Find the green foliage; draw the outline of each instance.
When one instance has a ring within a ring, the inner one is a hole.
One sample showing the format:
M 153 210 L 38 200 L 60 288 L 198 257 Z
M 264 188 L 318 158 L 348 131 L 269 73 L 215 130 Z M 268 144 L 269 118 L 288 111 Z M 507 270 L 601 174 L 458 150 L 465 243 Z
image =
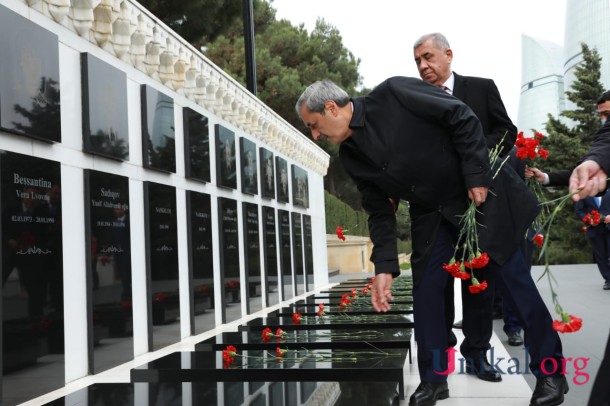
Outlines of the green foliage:
M 326 234 L 335 234 L 337 226 L 343 226 L 345 235 L 369 236 L 368 223 L 368 216 L 365 212 L 353 210 L 350 206 L 333 196 L 329 193 L 325 191 L 326 225 Z
M 547 172 L 573 168 L 587 151 L 592 139 L 593 134 L 597 131 L 600 125 L 599 119 L 596 113 L 596 103 L 599 96 L 604 90 L 600 81 L 601 58 L 595 49 L 591 50 L 586 44 L 581 44 L 582 55 L 583 61 L 576 67 L 575 74 L 576 79 L 571 86 L 571 91 L 566 91 L 566 97 L 576 106 L 574 110 L 566 110 L 560 114 L 563 120 L 549 116 L 546 127 L 548 137 L 544 140 L 544 146 L 549 152 L 549 158 L 544 162 L 545 167 L 541 169 Z M 581 232 L 582 222 L 576 217 L 573 205 L 568 203 L 556 217 L 551 230 L 549 249 L 549 263 L 554 264 L 563 264 L 591 262 L 591 249 Z M 545 198 L 551 200 L 567 193 L 567 188 L 545 190 Z

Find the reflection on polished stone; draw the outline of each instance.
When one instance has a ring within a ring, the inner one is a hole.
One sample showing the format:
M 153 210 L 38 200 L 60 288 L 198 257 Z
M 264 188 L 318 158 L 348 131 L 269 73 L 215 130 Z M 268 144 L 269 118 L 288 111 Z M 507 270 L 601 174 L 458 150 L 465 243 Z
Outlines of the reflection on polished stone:
M 260 163 L 261 185 L 261 195 L 263 198 L 274 199 L 275 197 L 275 181 L 274 158 L 273 153 L 265 148 L 261 147 L 259 148 L 260 154 Z
M 291 212 L 292 248 L 294 267 L 294 273 L 296 284 L 296 290 L 298 296 L 305 292 L 305 274 L 303 260 L 303 240 L 302 229 L 301 214 L 296 212 Z
M 175 352 L 131 370 L 131 381 L 155 383 L 160 382 L 234 382 L 245 381 L 308 382 L 330 381 L 337 382 L 368 382 L 372 379 L 382 382 L 391 382 L 398 386 L 399 397 L 403 398 L 404 388 L 404 367 L 407 351 L 400 349 L 380 349 L 369 351 L 346 351 L 339 349 L 312 349 L 310 350 L 287 350 L 279 361 L 275 351 L 239 351 L 228 366 L 223 358 L 223 351 Z
M 276 174 L 277 194 L 277 198 L 278 202 L 286 203 L 290 202 L 289 188 L 288 179 L 288 168 L 287 161 L 280 157 L 276 157 Z
M 216 137 L 216 154 L 217 184 L 218 186 L 233 189 L 237 189 L 236 160 L 235 133 L 222 125 L 215 125 Z
M 255 195 L 258 194 L 258 170 L 256 149 L 256 145 L 257 144 L 241 136 L 240 141 L 241 176 L 241 189 L 243 193 Z
M 190 280 L 193 297 L 194 333 L 198 334 L 211 329 L 215 327 L 215 317 L 212 310 L 214 306 L 213 254 L 212 237 L 211 198 L 206 194 L 187 190 L 187 224 L 189 239 L 189 263 L 191 276 Z
M 178 251 L 177 242 L 176 189 L 171 186 L 150 182 L 144 182 L 144 200 L 146 204 L 145 217 L 147 234 L 145 238 L 147 247 L 147 267 L 150 277 L 149 304 L 152 314 L 152 342 L 155 349 L 180 341 L 180 331 L 175 326 L 179 325 L 180 310 L 179 305 Z
M 308 175 L 306 171 L 298 166 L 293 164 L 292 167 L 292 193 L 294 205 L 305 208 L 309 208 L 309 192 Z
M 377 406 L 397 406 L 399 401 L 396 382 L 296 382 L 292 382 L 187 382 L 139 383 L 100 383 L 81 389 L 59 399 L 45 404 L 47 406 L 70 406 L 74 405 L 91 406 L 167 406 L 171 405 L 214 406 L 289 406 L 300 404 L 314 406 L 353 406 L 362 404 L 362 399 L 374 399 Z
M 262 294 L 262 289 L 260 259 L 259 226 L 258 205 L 250 203 L 243 203 L 243 218 L 244 230 L 243 235 L 244 241 L 245 277 L 247 281 L 246 298 L 246 310 L 248 314 L 258 311 L 262 309 L 262 303 L 260 299 Z
M 263 254 L 265 259 L 264 264 L 264 274 L 266 290 L 264 295 L 267 295 L 267 302 L 269 306 L 279 303 L 278 278 L 277 252 L 276 216 L 274 207 L 262 206 L 263 230 Z
M 206 182 L 210 182 L 210 161 L 209 138 L 209 125 L 207 117 L 187 107 L 183 108 L 185 152 L 185 175 L 186 177 Z
M 241 312 L 241 287 L 239 257 L 238 251 L 239 247 L 238 226 L 237 201 L 233 199 L 223 198 L 218 198 L 218 210 L 220 230 L 220 241 L 221 251 L 220 255 L 221 275 L 224 289 L 224 293 L 221 297 L 221 302 L 223 306 L 222 313 L 222 322 L 237 320 L 242 317 Z
M 313 246 L 312 229 L 311 216 L 307 215 L 302 215 L 303 223 L 304 245 L 305 274 L 305 290 L 310 291 L 314 286 L 314 275 L 313 252 Z
M 127 96 L 127 81 L 125 72 L 114 67 L 87 53 L 81 53 L 82 96 L 83 118 L 83 151 L 105 156 L 114 159 L 129 160 L 129 146 Z
M 362 330 L 355 333 L 353 329 L 344 330 L 338 329 L 318 330 L 314 331 L 304 330 L 294 330 L 289 332 L 283 337 L 272 337 L 267 340 L 263 339 L 261 331 L 250 331 L 221 333 L 196 344 L 195 351 L 223 350 L 229 344 L 234 345 L 240 350 L 259 350 L 272 348 L 274 351 L 277 346 L 291 349 L 308 348 L 342 348 L 346 349 L 359 348 L 401 348 L 406 349 L 410 348 L 410 342 L 413 330 L 409 328 L 386 328 L 377 330 L 367 329 L 367 325 L 362 325 Z
M 267 327 L 273 330 L 280 328 L 287 330 L 309 330 L 332 329 L 362 329 L 365 325 L 367 329 L 390 328 L 409 328 L 414 327 L 414 323 L 409 315 L 401 314 L 379 314 L 379 318 L 369 320 L 365 323 L 354 320 L 345 319 L 337 320 L 326 319 L 321 322 L 314 316 L 304 316 L 299 323 L 295 323 L 292 316 L 262 317 L 252 320 L 244 324 L 238 326 L 238 331 L 259 331 Z
M 290 226 L 290 213 L 285 210 L 278 210 L 280 255 L 280 261 L 281 289 L 284 300 L 294 297 L 294 284 L 293 286 L 294 274 L 292 264 L 291 229 Z
M 43 141 L 54 142 L 61 142 L 59 70 L 59 53 L 57 36 L 5 7 L 0 5 L 0 86 L 0 128 L 18 134 L 36 138 Z
M 175 173 L 176 169 L 175 133 L 174 114 L 174 102 L 172 98 L 148 85 L 141 85 L 141 92 L 143 156 L 143 166 L 147 168 L 156 169 L 161 171 Z
M 93 365 L 89 365 L 95 373 L 133 359 L 133 323 L 130 224 L 129 199 L 129 183 L 127 177 L 91 170 L 85 170 L 85 178 L 86 202 L 90 202 L 86 220 L 86 231 L 90 252 L 90 262 L 88 268 L 88 274 L 91 302 L 91 310 L 89 314 L 89 323 L 93 328 Z

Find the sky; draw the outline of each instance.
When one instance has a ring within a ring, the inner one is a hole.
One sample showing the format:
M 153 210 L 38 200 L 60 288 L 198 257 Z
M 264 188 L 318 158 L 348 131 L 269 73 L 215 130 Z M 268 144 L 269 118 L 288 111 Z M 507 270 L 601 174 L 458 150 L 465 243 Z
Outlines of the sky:
M 421 35 L 432 32 L 442 32 L 447 38 L 453 51 L 452 70 L 462 75 L 486 77 L 494 80 L 500 92 L 510 118 L 517 124 L 521 76 L 521 39 L 523 35 L 547 40 L 563 46 L 566 0 L 516 0 L 506 1 L 484 0 L 437 0 L 433 1 L 393 0 L 273 0 L 270 5 L 277 10 L 276 19 L 288 19 L 295 26 L 302 24 L 310 33 L 319 17 L 339 30 L 344 46 L 361 60 L 359 72 L 363 78 L 363 85 L 370 88 L 389 77 L 397 75 L 419 77 L 413 58 L 413 44 Z

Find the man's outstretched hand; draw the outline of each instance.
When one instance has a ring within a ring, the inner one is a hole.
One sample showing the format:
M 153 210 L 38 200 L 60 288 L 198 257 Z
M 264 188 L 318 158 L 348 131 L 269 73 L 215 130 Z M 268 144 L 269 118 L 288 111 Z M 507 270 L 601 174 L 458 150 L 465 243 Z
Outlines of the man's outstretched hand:
M 371 297 L 372 304 L 376 311 L 381 312 L 387 312 L 391 307 L 388 301 L 393 301 L 394 299 L 391 293 L 391 289 L 393 281 L 393 277 L 391 273 L 382 273 L 377 275 L 376 275 L 372 286 Z

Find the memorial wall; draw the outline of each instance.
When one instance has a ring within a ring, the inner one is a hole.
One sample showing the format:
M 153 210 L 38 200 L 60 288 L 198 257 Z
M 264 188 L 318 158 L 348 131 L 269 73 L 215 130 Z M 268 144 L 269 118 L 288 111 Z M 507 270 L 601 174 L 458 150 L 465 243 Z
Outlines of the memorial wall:
M 2 292 L 0 311 L 2 317 L 1 404 L 16 404 L 65 386 L 67 382 L 108 369 L 307 292 L 328 282 L 326 254 L 323 182 L 329 156 L 134 1 L 5 0 L 0 7 L 0 209 Z

